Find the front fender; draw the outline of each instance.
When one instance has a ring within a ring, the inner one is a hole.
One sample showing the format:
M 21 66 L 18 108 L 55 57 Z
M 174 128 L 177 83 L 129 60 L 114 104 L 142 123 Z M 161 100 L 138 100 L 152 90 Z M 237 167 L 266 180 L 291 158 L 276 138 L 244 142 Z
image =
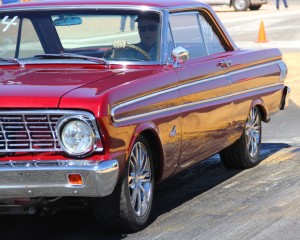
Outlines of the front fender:
M 163 177 L 163 174 L 165 166 L 165 160 L 166 160 L 162 145 L 162 141 L 160 136 L 158 127 L 152 122 L 145 122 L 138 125 L 137 126 L 134 131 L 129 145 L 127 151 L 128 155 L 127 160 L 128 158 L 131 150 L 136 140 L 139 135 L 144 135 L 149 142 L 152 152 L 154 164 L 155 174 L 155 182 L 159 182 Z

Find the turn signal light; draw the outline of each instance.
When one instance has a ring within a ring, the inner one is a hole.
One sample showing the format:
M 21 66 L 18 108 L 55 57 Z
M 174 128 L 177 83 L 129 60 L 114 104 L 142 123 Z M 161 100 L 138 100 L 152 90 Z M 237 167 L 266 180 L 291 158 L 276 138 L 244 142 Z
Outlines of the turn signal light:
M 77 173 L 70 173 L 72 174 L 68 174 L 68 178 L 69 184 L 74 185 L 82 185 L 83 183 L 82 175 Z

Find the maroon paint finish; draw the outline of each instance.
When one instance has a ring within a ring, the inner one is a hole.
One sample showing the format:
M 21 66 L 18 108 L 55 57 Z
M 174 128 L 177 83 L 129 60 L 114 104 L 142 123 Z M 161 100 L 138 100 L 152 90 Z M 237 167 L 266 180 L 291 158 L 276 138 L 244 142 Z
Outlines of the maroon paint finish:
M 98 80 L 103 79 L 123 71 L 119 70 L 110 71 L 102 69 L 74 69 L 70 70 L 61 66 L 58 69 L 53 66 L 51 68 L 39 67 L 25 67 L 27 68 L 11 67 L 3 67 L 0 71 L 0 82 L 1 86 L 0 91 L 0 107 L 5 108 L 16 108 L 17 105 L 20 108 L 57 108 L 60 100 L 62 96 L 75 89 L 83 86 L 87 84 Z M 105 90 L 105 83 L 101 89 Z
M 261 137 L 261 119 L 267 122 L 272 114 L 287 106 L 289 88 L 284 85 L 287 70 L 279 49 L 259 50 L 239 50 L 209 5 L 193 0 L 176 1 L 141 0 L 70 0 L 44 1 L 0 6 L 0 30 L 4 37 L 0 41 L 2 48 L 0 52 L 0 182 L 1 208 L 5 207 L 5 213 L 32 212 L 55 211 L 63 205 L 54 202 L 72 198 L 72 208 L 78 200 L 80 207 L 90 203 L 100 226 L 111 224 L 129 232 L 144 228 L 149 218 L 153 200 L 154 182 L 159 182 L 217 153 L 228 167 L 252 167 L 259 163 L 259 152 Z M 120 20 L 124 15 L 138 18 L 137 28 L 123 31 L 120 27 Z M 80 181 L 70 180 L 70 175 L 79 177 Z
M 280 51 L 275 49 L 258 51 L 248 51 L 236 50 L 235 45 L 209 6 L 192 0 L 182 1 L 114 1 L 73 1 L 32 2 L 24 4 L 14 4 L 0 8 L 6 11 L 40 8 L 45 10 L 47 7 L 82 6 L 93 8 L 98 5 L 104 6 L 148 6 L 163 11 L 182 7 L 183 11 L 187 9 L 206 11 L 218 30 L 217 34 L 224 42 L 226 52 L 186 61 L 178 66 L 173 63 L 162 62 L 151 65 L 147 65 L 139 63 L 130 65 L 114 63 L 109 65 L 59 64 L 12 66 L 0 66 L 0 106 L 1 110 L 12 109 L 55 109 L 84 110 L 93 114 L 97 122 L 104 149 L 103 152 L 88 156 L 89 160 L 103 160 L 118 159 L 121 171 L 136 137 L 143 132 L 151 133 L 159 148 L 153 150 L 159 152 L 160 180 L 216 153 L 236 141 L 243 131 L 249 110 L 254 103 L 260 106 L 267 119 L 270 114 L 278 110 L 284 86 L 280 78 L 281 71 L 278 65 L 282 60 Z M 15 160 L 33 160 L 66 159 L 65 155 L 54 153 L 48 154 L 38 153 L 33 156 L 27 154 L 10 157 L 1 157 L 0 161 Z M 228 68 L 223 68 L 220 63 L 224 60 L 230 60 L 233 64 Z
M 122 120 L 123 117 L 129 117 L 149 111 L 154 111 L 161 108 L 179 105 L 180 97 L 177 87 L 178 83 L 177 76 L 174 70 L 160 66 L 149 66 L 142 69 L 129 69 L 119 74 L 88 84 L 69 93 L 64 96 L 61 101 L 59 107 L 63 109 L 72 109 L 76 108 L 83 109 L 89 109 L 95 116 L 99 120 L 99 124 L 104 134 L 104 148 L 108 154 L 119 152 L 128 153 L 131 145 L 139 134 L 143 131 L 150 130 L 157 136 L 157 140 L 162 147 L 162 164 L 164 167 L 162 176 L 166 177 L 174 173 L 179 158 L 181 141 L 181 114 L 178 109 L 165 113 L 159 113 L 144 117 L 126 120 Z M 117 103 L 121 103 L 142 97 L 157 92 L 163 91 L 172 88 L 175 90 L 142 100 L 134 103 L 115 111 L 115 116 L 116 122 L 112 122 L 111 110 Z M 174 125 L 178 126 L 177 135 L 171 139 L 168 135 Z
M 180 93 L 182 97 L 182 104 L 188 104 L 195 103 L 188 107 L 183 111 L 182 122 L 183 131 L 182 136 L 183 140 L 181 157 L 180 162 L 183 162 L 206 152 L 214 148 L 218 148 L 230 135 L 231 131 L 232 113 L 232 103 L 230 99 L 218 100 L 217 98 L 225 94 L 230 94 L 230 83 L 224 74 L 224 70 L 219 66 L 219 62 L 225 58 L 221 53 L 219 57 L 207 57 L 200 61 L 194 60 L 189 64 L 184 65 L 183 67 L 176 70 L 179 76 L 181 85 L 187 84 L 188 86 L 180 89 Z M 205 102 L 206 99 L 215 99 L 216 100 L 209 102 Z M 194 83 L 189 85 L 190 80 Z
M 168 8 L 179 6 L 183 6 L 185 4 L 189 5 L 191 4 L 195 4 L 195 1 L 189 1 L 191 0 L 183 1 L 164 1 L 164 2 L 157 0 L 149 0 L 141 2 L 142 1 L 136 0 L 125 1 L 115 0 L 90 0 L 86 1 L 82 0 L 66 0 L 60 1 L 62 0 L 55 0 L 57 1 L 46 2 L 48 1 L 42 2 L 44 1 L 35 2 L 17 3 L 6 5 L 5 6 L 6 9 L 26 6 L 28 8 L 38 7 L 45 6 L 65 6 L 67 5 L 72 6 L 76 5 L 85 6 L 94 6 L 98 4 L 101 4 L 102 6 L 107 5 L 111 5 L 120 6 L 122 5 L 133 6 L 133 7 L 142 5 L 146 6 L 150 6 L 154 7 L 163 8 L 167 7 Z M 204 3 L 197 2 L 199 3 L 196 4 L 202 4 L 206 6 L 208 6 Z M 2 7 L 4 6 L 0 6 L 0 10 Z

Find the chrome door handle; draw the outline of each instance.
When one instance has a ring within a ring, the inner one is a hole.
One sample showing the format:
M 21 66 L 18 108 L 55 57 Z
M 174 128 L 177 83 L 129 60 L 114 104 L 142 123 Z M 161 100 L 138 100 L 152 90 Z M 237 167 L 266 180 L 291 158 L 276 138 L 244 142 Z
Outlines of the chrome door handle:
M 223 68 L 230 68 L 232 64 L 232 61 L 230 60 L 223 60 L 219 62 L 219 65 Z

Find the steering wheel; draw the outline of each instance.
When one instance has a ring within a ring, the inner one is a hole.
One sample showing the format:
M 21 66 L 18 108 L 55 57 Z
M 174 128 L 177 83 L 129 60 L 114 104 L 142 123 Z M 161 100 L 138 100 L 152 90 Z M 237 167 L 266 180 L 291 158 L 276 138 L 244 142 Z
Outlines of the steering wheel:
M 121 49 L 129 48 L 134 50 L 141 54 L 144 58 L 146 60 L 151 60 L 151 58 L 149 54 L 141 48 L 135 45 L 131 44 L 127 44 L 123 47 L 124 46 L 120 47 L 113 47 L 109 49 L 103 54 L 103 58 L 107 58 L 108 56 L 112 54 L 113 51 Z

